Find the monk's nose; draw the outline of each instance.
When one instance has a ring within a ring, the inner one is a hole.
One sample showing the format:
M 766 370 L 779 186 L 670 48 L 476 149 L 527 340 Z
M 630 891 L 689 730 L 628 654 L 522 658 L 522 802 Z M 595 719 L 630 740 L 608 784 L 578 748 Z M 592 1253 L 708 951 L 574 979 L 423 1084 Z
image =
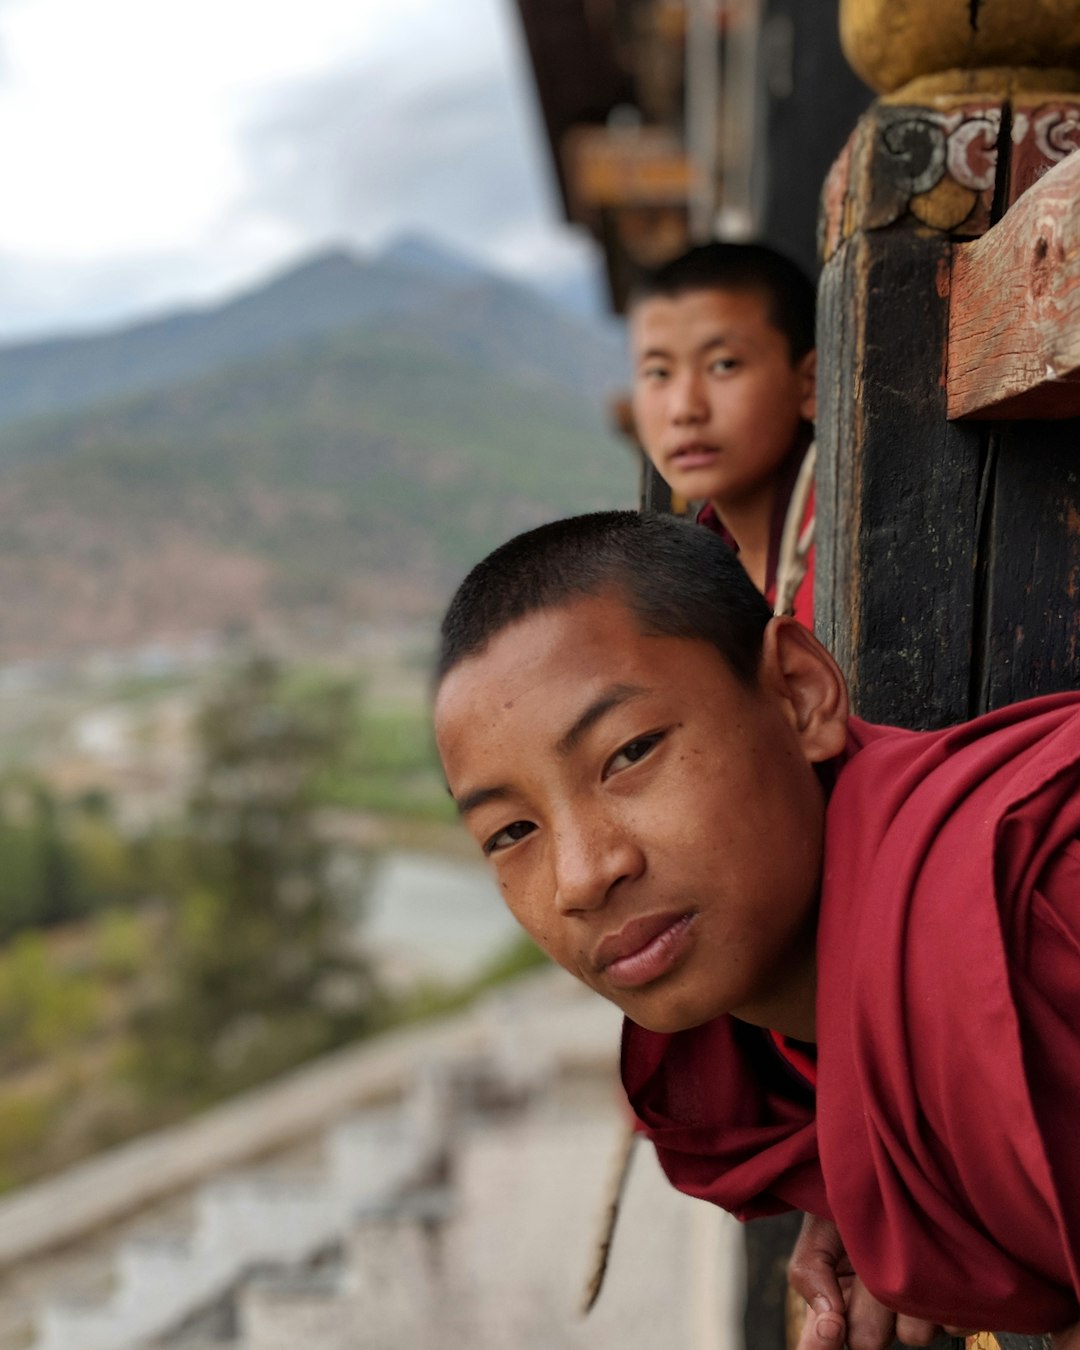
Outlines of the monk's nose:
M 679 424 L 693 424 L 706 419 L 708 412 L 708 405 L 701 377 L 695 372 L 684 372 L 676 377 L 673 382 L 671 391 L 673 420 Z
M 639 875 L 644 865 L 640 850 L 627 831 L 609 822 L 586 823 L 579 820 L 560 830 L 556 837 L 555 868 L 555 904 L 560 913 L 584 912 L 601 908 L 619 882 Z

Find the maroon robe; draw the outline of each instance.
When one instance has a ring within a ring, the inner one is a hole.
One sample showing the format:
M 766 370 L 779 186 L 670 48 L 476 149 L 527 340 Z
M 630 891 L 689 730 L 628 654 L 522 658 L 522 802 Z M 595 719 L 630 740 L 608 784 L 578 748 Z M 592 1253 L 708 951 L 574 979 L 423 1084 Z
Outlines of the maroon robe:
M 829 801 L 818 941 L 817 1094 L 785 1063 L 766 1033 L 728 1017 L 669 1037 L 625 1025 L 622 1073 L 630 1101 L 674 1185 L 746 1217 L 797 1207 L 835 1220 L 856 1271 L 873 1294 L 893 1309 L 937 1322 L 1031 1333 L 1060 1329 L 1080 1315 L 1080 694 L 1037 699 L 940 733 L 910 733 L 854 722 Z

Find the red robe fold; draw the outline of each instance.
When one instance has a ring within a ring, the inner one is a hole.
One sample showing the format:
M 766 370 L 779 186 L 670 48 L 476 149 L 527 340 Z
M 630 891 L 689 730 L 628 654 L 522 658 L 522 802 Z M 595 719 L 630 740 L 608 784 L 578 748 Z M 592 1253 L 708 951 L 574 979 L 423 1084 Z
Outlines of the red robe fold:
M 1080 694 L 1037 699 L 943 732 L 911 733 L 854 722 L 829 802 L 818 940 L 818 1079 L 816 1096 L 785 1064 L 765 1033 L 727 1017 L 670 1037 L 625 1025 L 622 1072 L 631 1103 L 674 1185 L 746 1217 L 797 1207 L 835 1220 L 856 1270 L 871 1292 L 892 1308 L 938 1322 L 1036 1334 L 1062 1328 L 1080 1315 Z

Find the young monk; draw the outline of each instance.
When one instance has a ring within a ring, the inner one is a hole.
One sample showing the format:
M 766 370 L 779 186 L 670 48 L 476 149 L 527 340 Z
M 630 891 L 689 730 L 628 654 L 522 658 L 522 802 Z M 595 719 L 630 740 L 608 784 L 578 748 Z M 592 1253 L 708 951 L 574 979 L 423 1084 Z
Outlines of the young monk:
M 657 471 L 679 497 L 703 503 L 696 518 L 737 553 L 747 573 L 771 605 L 776 606 L 782 535 L 789 507 L 799 485 L 796 527 L 805 530 L 813 519 L 812 476 L 798 482 L 812 441 L 815 412 L 815 288 L 794 263 L 765 245 L 715 242 L 696 247 L 641 278 L 631 295 L 628 314 L 633 377 L 632 407 L 636 434 Z M 813 553 L 810 547 L 800 577 L 780 606 L 813 627 Z
M 911 733 L 849 719 L 844 679 L 828 653 L 800 623 L 771 613 L 730 552 L 710 533 L 670 518 L 609 512 L 544 526 L 499 548 L 464 581 L 444 618 L 435 711 L 437 740 L 451 791 L 518 921 L 553 958 L 626 1013 L 621 1071 L 629 1099 L 673 1185 L 746 1217 L 799 1208 L 814 1217 L 796 1265 L 811 1311 L 801 1345 L 877 1350 L 893 1338 L 924 1345 L 944 1326 L 1059 1333 L 1080 1318 L 1080 1150 L 1075 1146 L 1080 1069 L 1080 694 L 1042 697 L 943 732 Z M 859 1278 L 839 1279 L 846 1258 Z

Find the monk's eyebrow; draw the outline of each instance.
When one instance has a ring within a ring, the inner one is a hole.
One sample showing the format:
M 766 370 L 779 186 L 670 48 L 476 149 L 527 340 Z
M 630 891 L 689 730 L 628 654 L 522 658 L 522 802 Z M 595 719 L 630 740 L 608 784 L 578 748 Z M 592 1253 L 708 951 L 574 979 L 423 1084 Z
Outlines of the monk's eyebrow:
M 707 354 L 712 348 L 721 348 L 730 346 L 740 341 L 740 333 L 730 331 L 720 331 L 709 336 L 695 347 L 695 355 L 700 356 Z M 666 348 L 657 346 L 646 349 L 638 356 L 637 361 L 638 365 L 655 360 L 672 360 L 672 353 Z
M 474 790 L 463 795 L 456 803 L 459 816 L 464 816 L 489 802 L 505 800 L 509 795 L 509 789 L 504 786 L 493 786 Z
M 736 331 L 721 331 L 710 336 L 700 344 L 697 350 L 699 354 L 704 354 L 713 348 L 730 346 L 740 341 L 741 335 Z
M 633 699 L 646 695 L 650 691 L 643 687 L 622 683 L 611 686 L 587 706 L 555 744 L 556 752 L 563 756 L 569 755 L 592 727 L 612 710 Z
M 609 687 L 584 709 L 555 744 L 556 752 L 563 757 L 570 754 L 589 730 L 608 713 L 630 700 L 646 695 L 651 692 L 644 687 L 623 683 L 617 683 Z M 495 785 L 475 789 L 464 794 L 456 803 L 459 816 L 463 816 L 491 802 L 506 801 L 513 793 L 508 785 Z

